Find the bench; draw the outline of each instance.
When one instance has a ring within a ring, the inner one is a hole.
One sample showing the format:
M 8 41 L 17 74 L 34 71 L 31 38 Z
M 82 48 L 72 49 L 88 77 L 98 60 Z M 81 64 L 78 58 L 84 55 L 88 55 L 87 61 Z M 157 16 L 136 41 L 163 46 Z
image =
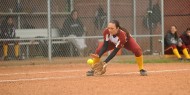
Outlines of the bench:
M 16 31 L 16 37 L 25 38 L 31 38 L 40 37 L 38 36 L 43 37 L 48 37 L 48 29 L 16 29 L 15 33 Z M 57 29 L 52 29 L 52 37 L 60 37 L 59 32 L 59 30 Z
M 34 40 L 36 39 L 40 38 L 39 37 L 43 39 L 44 37 L 45 41 L 48 37 L 48 30 L 46 29 L 16 29 L 16 37 L 21 38 L 19 39 L 24 39 L 18 43 L 20 44 L 18 45 L 25 46 L 26 46 L 26 56 L 28 59 L 30 54 L 29 47 L 31 45 L 38 45 L 40 44 L 38 40 Z M 52 44 L 63 44 L 68 43 L 68 41 L 60 39 L 54 39 L 56 40 L 52 40 Z M 52 29 L 52 38 L 56 38 L 61 37 L 59 34 L 59 30 L 57 29 Z M 70 52 L 72 57 L 72 52 L 73 52 L 71 48 L 72 48 L 72 45 L 70 45 Z M 14 44 L 9 44 L 12 45 Z M 24 40 L 25 39 L 27 40 Z

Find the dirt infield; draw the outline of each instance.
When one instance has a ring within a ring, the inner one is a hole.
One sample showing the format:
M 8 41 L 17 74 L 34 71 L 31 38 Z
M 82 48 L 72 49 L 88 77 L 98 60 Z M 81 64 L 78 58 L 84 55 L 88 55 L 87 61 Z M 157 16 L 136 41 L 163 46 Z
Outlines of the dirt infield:
M 85 64 L 68 64 L 46 65 L 24 66 L 20 66 L 0 67 L 0 95 L 189 95 L 190 91 L 190 63 L 171 63 L 169 64 L 145 64 L 146 69 L 149 71 L 147 76 L 140 76 L 138 72 L 138 68 L 136 64 L 109 64 L 106 74 L 101 76 L 97 76 L 89 77 L 85 76 L 85 72 L 88 70 L 88 66 Z

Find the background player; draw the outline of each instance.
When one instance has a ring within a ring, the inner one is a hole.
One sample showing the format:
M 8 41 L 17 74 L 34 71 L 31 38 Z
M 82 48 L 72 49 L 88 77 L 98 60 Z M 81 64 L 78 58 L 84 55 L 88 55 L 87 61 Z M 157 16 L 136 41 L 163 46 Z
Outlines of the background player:
M 188 50 L 190 55 L 190 28 L 185 29 L 187 30 L 179 37 L 182 39 L 182 43 L 185 44 L 185 45 Z
M 165 43 L 164 42 L 165 46 L 165 54 L 172 54 L 176 55 L 179 60 L 182 60 L 183 59 L 180 54 L 179 52 L 182 52 L 185 56 L 188 61 L 190 58 L 189 54 L 188 53 L 187 49 L 185 45 L 182 41 L 180 37 L 178 35 L 177 27 L 175 26 L 171 26 L 171 29 L 167 31 L 167 34 L 165 36 L 165 41 L 164 39 Z
M 134 55 L 135 53 L 136 60 L 139 67 L 140 75 L 144 76 L 148 74 L 147 73 L 145 69 L 144 71 L 143 64 L 143 58 L 142 51 L 140 47 L 137 43 L 131 36 L 127 30 L 121 27 L 120 26 L 119 22 L 116 20 L 112 20 L 114 21 L 109 22 L 108 26 L 103 32 L 104 42 L 101 46 L 97 48 L 95 54 L 91 54 L 91 57 L 93 57 L 94 63 L 98 63 L 99 62 L 102 55 L 106 52 L 113 49 L 113 50 L 108 57 L 104 60 L 102 64 L 103 68 L 102 71 L 98 72 L 96 72 L 96 68 L 95 70 L 93 66 L 92 69 L 92 70 L 87 72 L 88 77 L 89 76 L 93 76 L 95 74 L 93 73 L 104 74 L 106 71 L 107 63 L 114 57 L 121 48 L 124 48 L 128 50 L 133 52 Z
M 1 30 L 2 34 L 2 38 L 5 39 L 12 39 L 16 37 L 15 28 L 13 21 L 13 18 L 9 16 L 10 17 L 6 17 L 6 18 L 2 23 Z M 3 52 L 4 60 L 8 60 L 8 44 L 10 43 L 14 43 L 15 56 L 17 60 L 18 58 L 19 60 L 19 46 L 18 41 L 4 41 L 3 44 Z

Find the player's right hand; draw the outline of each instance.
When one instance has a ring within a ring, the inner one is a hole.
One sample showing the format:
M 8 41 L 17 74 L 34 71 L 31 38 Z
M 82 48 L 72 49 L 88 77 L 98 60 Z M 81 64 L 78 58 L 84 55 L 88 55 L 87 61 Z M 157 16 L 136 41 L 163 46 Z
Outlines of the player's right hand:
M 90 55 L 93 59 L 94 64 L 100 62 L 100 59 L 98 54 L 90 54 Z
M 89 55 L 93 58 L 99 58 L 99 55 L 97 54 L 91 54 Z

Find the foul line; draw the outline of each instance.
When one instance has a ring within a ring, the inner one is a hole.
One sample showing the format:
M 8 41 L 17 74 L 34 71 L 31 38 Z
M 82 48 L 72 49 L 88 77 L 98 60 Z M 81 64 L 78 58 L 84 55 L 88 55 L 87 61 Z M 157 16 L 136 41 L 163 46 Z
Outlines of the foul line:
M 51 80 L 56 79 L 65 79 L 78 78 L 84 77 L 84 75 L 82 76 L 72 76 L 58 77 L 51 77 L 37 78 L 30 78 L 26 79 L 28 78 L 24 79 L 20 79 L 10 80 L 0 80 L 0 83 L 11 82 L 15 82 L 28 81 L 40 81 L 45 80 L 49 80 L 53 79 Z
M 21 82 L 25 81 L 23 82 L 28 81 L 39 81 L 48 80 L 63 79 L 79 78 L 86 77 L 85 75 L 84 75 L 80 75 L 82 76 L 71 76 L 57 77 L 50 77 L 36 78 L 31 78 L 21 79 L 7 80 L 0 80 L 0 83 L 15 82 Z M 185 71 L 189 71 L 190 69 L 177 69 L 175 70 L 166 70 L 152 71 L 148 71 L 148 73 L 157 73 L 170 72 L 174 72 Z M 126 75 L 137 74 L 140 72 L 129 72 L 127 73 L 119 73 L 105 74 L 106 75 Z M 73 71 L 81 71 L 79 70 L 70 70 Z M 66 72 L 65 70 L 64 72 Z
M 4 74 L 0 74 L 0 76 L 6 76 L 19 75 L 24 75 L 28 74 L 26 75 L 31 74 L 43 74 L 56 73 L 67 73 L 76 72 L 85 71 L 83 70 L 61 70 L 63 71 L 59 71 L 45 72 L 37 72 L 23 73 L 16 73 Z
M 146 73 L 157 73 L 170 72 L 174 72 L 185 71 L 189 71 L 190 69 L 176 69 L 174 70 L 165 70 L 153 71 L 149 71 Z M 128 75 L 135 74 L 139 74 L 139 72 L 130 72 L 126 73 L 118 73 L 106 74 L 107 75 Z

